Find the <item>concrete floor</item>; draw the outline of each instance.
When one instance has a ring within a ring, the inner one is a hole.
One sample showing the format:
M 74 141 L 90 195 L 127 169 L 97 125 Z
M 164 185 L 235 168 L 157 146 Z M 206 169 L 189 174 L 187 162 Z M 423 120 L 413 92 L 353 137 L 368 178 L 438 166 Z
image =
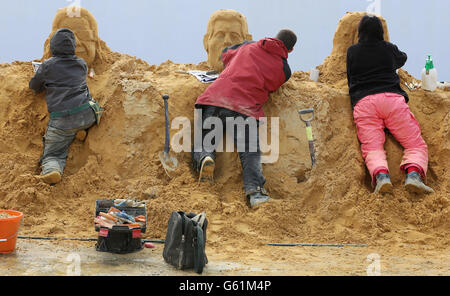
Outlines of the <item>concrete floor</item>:
M 347 248 L 279 247 L 266 246 L 258 248 L 257 252 L 248 249 L 246 255 L 234 255 L 219 253 L 207 253 L 209 261 L 204 270 L 202 276 L 253 276 L 264 275 L 287 276 L 322 275 L 347 275 L 368 276 L 370 271 L 377 273 L 377 265 L 373 261 L 377 255 L 379 260 L 378 268 L 379 275 L 450 275 L 450 253 L 425 249 L 412 246 L 404 251 L 401 255 L 381 249 L 371 248 Z M 191 270 L 180 271 L 163 261 L 162 252 L 165 245 L 155 243 L 153 249 L 145 248 L 137 252 L 129 254 L 115 254 L 95 251 L 95 242 L 63 241 L 54 241 L 18 239 L 15 251 L 9 254 L 0 254 L 0 276 L 63 276 L 67 275 L 96 276 L 195 276 L 199 275 Z

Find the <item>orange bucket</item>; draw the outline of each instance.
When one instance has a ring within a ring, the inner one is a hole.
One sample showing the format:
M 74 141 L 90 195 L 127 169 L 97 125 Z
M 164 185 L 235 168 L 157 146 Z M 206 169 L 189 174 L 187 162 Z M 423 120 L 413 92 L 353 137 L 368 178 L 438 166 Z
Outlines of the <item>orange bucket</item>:
M 23 217 L 23 213 L 17 211 L 5 210 L 0 210 L 0 214 L 2 213 L 6 213 L 13 217 L 4 218 L 0 218 L 0 254 L 4 254 L 11 253 L 15 249 L 18 231 Z

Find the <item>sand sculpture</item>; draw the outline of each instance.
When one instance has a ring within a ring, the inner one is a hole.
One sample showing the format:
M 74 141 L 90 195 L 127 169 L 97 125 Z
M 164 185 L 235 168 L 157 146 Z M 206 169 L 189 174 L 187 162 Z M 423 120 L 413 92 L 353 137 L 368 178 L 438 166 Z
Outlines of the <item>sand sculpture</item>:
M 91 93 L 107 108 L 100 126 L 92 128 L 85 143 L 77 142 L 70 149 L 64 182 L 51 187 L 33 178 L 39 171 L 37 164 L 42 148 L 41 138 L 47 125 L 48 116 L 44 98 L 35 96 L 27 87 L 33 73 L 31 62 L 16 62 L 0 65 L 0 202 L 0 208 L 17 209 L 26 214 L 21 235 L 91 238 L 96 235 L 92 223 L 96 200 L 127 197 L 147 201 L 148 227 L 144 239 L 164 239 L 170 214 L 174 210 L 206 212 L 211 223 L 208 227 L 208 254 L 214 260 L 219 254 L 227 259 L 258 261 L 262 257 L 280 261 L 279 251 L 263 245 L 268 242 L 364 243 L 387 250 L 398 257 L 410 255 L 407 246 L 416 245 L 434 249 L 439 253 L 447 251 L 450 243 L 450 173 L 447 168 L 450 160 L 450 94 L 446 91 L 427 92 L 422 90 L 408 91 L 411 110 L 421 124 L 423 135 L 429 147 L 430 161 L 428 183 L 436 192 L 424 198 L 408 194 L 402 187 L 404 173 L 394 169 L 391 176 L 395 194 L 383 197 L 372 194 L 369 175 L 366 171 L 353 122 L 348 90 L 322 78 L 322 83 L 311 82 L 303 72 L 294 72 L 290 80 L 278 91 L 272 94 L 265 108 L 266 116 L 280 117 L 280 156 L 276 163 L 263 165 L 267 180 L 266 187 L 274 201 L 256 210 L 249 209 L 242 197 L 243 193 L 238 155 L 223 153 L 218 157 L 218 169 L 214 185 L 198 184 L 196 175 L 191 168 L 191 154 L 186 152 L 177 154 L 180 168 L 172 180 L 167 177 L 157 157 L 164 145 L 164 109 L 161 94 L 170 93 L 170 117 L 185 116 L 193 123 L 194 101 L 208 87 L 190 76 L 177 74 L 175 70 L 188 70 L 192 65 L 175 64 L 169 61 L 158 65 L 149 65 L 143 61 L 123 53 L 107 52 L 104 71 L 88 81 Z M 342 55 L 346 47 L 354 42 L 357 23 L 363 13 L 346 14 L 338 27 L 332 55 L 323 64 L 325 77 L 333 78 L 332 66 L 345 70 L 345 60 Z M 297 110 L 312 108 L 316 111 L 312 125 L 318 166 L 311 168 L 305 126 L 299 119 Z M 388 135 L 386 143 L 389 166 L 397 167 L 402 157 L 402 148 Z M 285 255 L 296 260 L 281 262 L 298 266 L 300 258 Z M 345 82 L 345 72 L 335 77 Z
M 103 41 L 99 38 L 97 21 L 91 13 L 86 8 L 76 8 L 79 12 L 79 16 L 73 15 L 71 7 L 66 7 L 58 10 L 52 24 L 52 30 L 44 45 L 44 54 L 42 59 L 47 59 L 51 57 L 50 47 L 49 44 L 51 38 L 56 31 L 61 28 L 67 28 L 73 31 L 76 37 L 76 41 L 77 45 L 76 50 L 76 55 L 84 59 L 86 62 L 90 70 L 90 76 L 93 76 L 95 67 L 105 59 L 104 55 L 110 50 Z
M 347 83 L 346 78 L 346 59 L 347 49 L 352 45 L 358 43 L 358 26 L 363 16 L 367 14 L 366 12 L 351 12 L 353 13 L 348 13 L 339 21 L 338 26 L 333 39 L 333 46 L 331 54 L 325 59 L 322 65 L 318 67 L 321 73 L 320 76 L 321 81 L 332 83 L 340 82 L 343 83 Z M 386 41 L 389 41 L 389 34 L 386 20 L 380 16 L 383 25 L 384 33 L 384 37 Z M 346 81 L 342 82 L 343 78 Z
M 229 9 L 222 9 L 214 12 L 210 17 L 207 27 L 207 31 L 203 40 L 204 47 L 208 55 L 207 63 L 210 68 L 217 71 L 222 71 L 224 66 L 221 60 L 221 53 L 224 48 L 229 46 L 243 42 L 245 40 L 252 40 L 252 36 L 248 31 L 248 26 L 246 18 L 242 14 L 237 11 Z

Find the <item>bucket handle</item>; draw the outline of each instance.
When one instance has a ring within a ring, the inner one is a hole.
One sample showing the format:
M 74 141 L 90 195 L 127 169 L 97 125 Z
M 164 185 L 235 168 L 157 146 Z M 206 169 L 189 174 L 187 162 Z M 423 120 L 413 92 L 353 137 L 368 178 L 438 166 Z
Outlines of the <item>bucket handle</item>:
M 0 238 L 0 242 L 5 242 L 13 238 L 18 235 L 18 230 L 16 233 L 11 236 L 7 238 Z
M 7 238 L 0 238 L 0 242 L 6 242 L 11 239 L 18 235 L 21 225 L 22 227 L 24 223 L 24 220 L 22 216 L 18 229 L 16 233 Z

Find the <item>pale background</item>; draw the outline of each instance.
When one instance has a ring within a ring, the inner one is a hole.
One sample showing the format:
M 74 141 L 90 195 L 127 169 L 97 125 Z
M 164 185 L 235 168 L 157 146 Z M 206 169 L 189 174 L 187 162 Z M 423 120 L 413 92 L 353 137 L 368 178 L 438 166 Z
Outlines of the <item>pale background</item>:
M 348 11 L 366 11 L 371 4 L 374 9 L 381 8 L 380 13 L 387 20 L 392 41 L 408 54 L 409 58 L 404 68 L 414 76 L 420 79 L 420 72 L 424 65 L 427 54 L 432 54 L 440 81 L 450 81 L 450 17 L 450 1 L 446 0 L 261 0 L 78 0 L 71 1 L 64 0 L 0 0 L 1 5 L 0 30 L 1 47 L 0 52 L 0 62 L 29 61 L 42 56 L 44 42 L 51 30 L 51 24 L 57 9 L 77 3 L 91 11 L 98 21 L 100 38 L 105 41 L 112 50 L 136 56 L 152 64 L 159 64 L 169 59 L 176 63 L 198 63 L 206 60 L 206 53 L 202 42 L 208 20 L 212 12 L 222 8 L 235 9 L 246 16 L 249 26 L 249 30 L 255 40 L 275 35 L 279 29 L 290 28 L 297 33 L 300 41 L 288 59 L 292 69 L 306 71 L 320 64 L 331 52 L 333 36 L 339 20 Z M 378 7 L 373 1 L 379 1 Z

